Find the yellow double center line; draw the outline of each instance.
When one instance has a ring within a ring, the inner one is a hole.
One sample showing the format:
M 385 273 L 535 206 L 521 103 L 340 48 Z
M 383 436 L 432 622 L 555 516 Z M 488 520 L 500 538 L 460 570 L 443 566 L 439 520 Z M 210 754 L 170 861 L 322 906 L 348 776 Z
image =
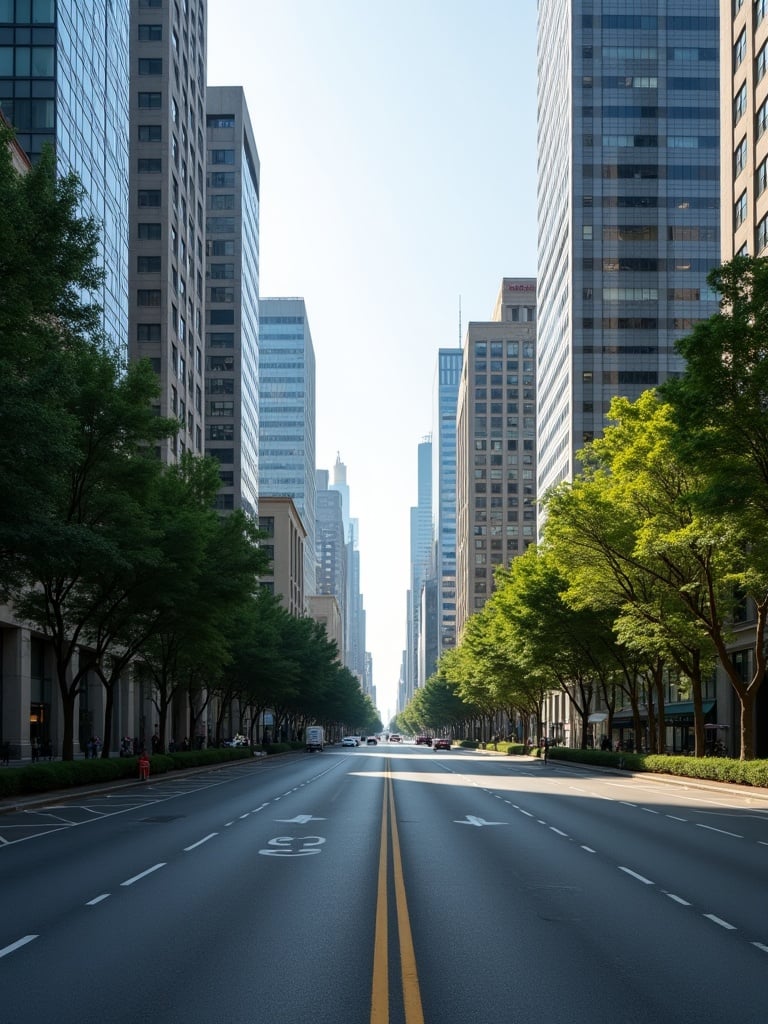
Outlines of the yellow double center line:
M 405 1024 L 423 1024 L 423 1015 L 416 963 L 407 905 L 394 802 L 392 779 L 388 768 L 384 783 L 382 811 L 373 972 L 370 1024 L 389 1024 L 389 982 L 388 865 L 389 835 L 391 830 L 393 869 Z

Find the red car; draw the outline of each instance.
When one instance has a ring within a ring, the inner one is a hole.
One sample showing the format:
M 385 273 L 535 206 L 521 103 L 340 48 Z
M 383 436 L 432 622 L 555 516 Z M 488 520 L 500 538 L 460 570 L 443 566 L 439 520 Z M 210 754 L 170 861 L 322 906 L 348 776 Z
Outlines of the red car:
M 435 737 L 432 742 L 432 746 L 433 750 L 451 750 L 451 741 L 449 738 L 441 737 Z

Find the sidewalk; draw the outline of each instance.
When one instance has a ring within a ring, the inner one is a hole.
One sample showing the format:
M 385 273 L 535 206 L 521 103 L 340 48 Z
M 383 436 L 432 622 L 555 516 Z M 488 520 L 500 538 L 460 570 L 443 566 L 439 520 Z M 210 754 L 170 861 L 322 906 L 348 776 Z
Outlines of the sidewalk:
M 0 797 L 0 814 L 15 811 L 27 809 L 96 794 L 149 785 L 156 781 L 181 776 L 187 777 L 199 773 L 242 764 L 263 763 L 267 762 L 267 755 L 263 752 L 255 752 L 253 758 L 230 761 L 214 762 L 210 764 L 168 771 L 144 781 L 138 779 L 138 768 L 136 778 L 113 780 L 101 783 L 87 783 L 82 786 L 74 786 L 37 793 Z M 34 763 L 29 760 L 11 761 L 8 767 L 25 767 Z M 83 760 L 83 756 L 76 756 L 75 760 Z M 47 759 L 35 763 L 49 763 Z M 62 760 L 55 757 L 51 763 Z M 0 777 L 4 768 L 0 766 Z

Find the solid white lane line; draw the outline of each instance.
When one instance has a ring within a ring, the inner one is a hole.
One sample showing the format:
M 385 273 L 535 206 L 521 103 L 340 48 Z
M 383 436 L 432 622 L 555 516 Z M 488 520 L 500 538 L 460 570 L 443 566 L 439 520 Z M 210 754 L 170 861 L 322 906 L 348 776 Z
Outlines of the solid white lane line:
M 681 905 L 686 906 L 692 906 L 689 902 L 678 896 L 674 894 L 669 892 L 665 892 L 664 894 L 674 901 Z
M 142 879 L 152 873 L 167 865 L 165 862 L 161 862 L 142 872 L 120 883 L 124 887 L 129 886 Z
M 729 831 L 724 830 L 700 823 L 696 823 L 696 827 L 719 833 L 725 835 L 736 838 L 744 838 L 743 836 Z
M 626 867 L 619 865 L 619 870 L 623 871 L 636 879 L 647 885 L 651 885 L 655 884 L 653 881 L 637 873 Z
M 195 849 L 208 841 L 214 837 L 218 835 L 218 833 L 214 832 L 201 839 L 193 844 L 189 846 L 184 848 L 184 851 L 187 852 Z
M 37 938 L 39 935 L 28 935 L 1 949 L 0 950 L 0 959 Z
M 703 916 L 708 919 L 722 927 L 728 930 L 736 930 L 736 926 L 733 925 L 727 922 L 713 914 L 704 914 Z
M 94 906 L 107 899 L 110 895 L 109 893 L 105 893 L 87 902 L 85 906 Z

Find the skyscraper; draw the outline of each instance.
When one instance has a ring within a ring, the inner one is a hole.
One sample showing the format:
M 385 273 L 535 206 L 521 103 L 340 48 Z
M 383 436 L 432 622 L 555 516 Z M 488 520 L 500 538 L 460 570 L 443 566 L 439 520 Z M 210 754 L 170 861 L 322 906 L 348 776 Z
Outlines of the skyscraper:
M 205 453 L 219 460 L 221 483 L 216 506 L 223 510 L 242 508 L 254 518 L 258 515 L 259 346 L 258 329 L 259 264 L 259 160 L 244 94 L 240 87 L 212 87 L 207 90 L 206 107 L 207 169 L 206 271 L 205 400 Z
M 433 395 L 433 516 L 435 534 L 435 571 L 437 582 L 438 656 L 456 645 L 456 415 L 463 354 L 461 348 L 441 348 L 438 353 Z
M 366 651 L 366 617 L 361 590 L 360 567 L 360 555 L 358 547 L 358 521 L 350 515 L 350 490 L 347 481 L 347 468 L 338 455 L 333 468 L 330 490 L 339 494 L 341 501 L 341 512 L 345 538 L 346 560 L 345 635 L 345 665 L 358 678 L 365 693 L 373 694 L 370 660 Z
M 154 0 L 131 0 L 131 69 L 130 266 L 129 270 L 130 310 L 129 351 L 131 358 L 149 358 L 160 381 L 159 415 L 176 417 L 180 424 L 179 434 L 161 446 L 160 457 L 172 462 L 186 450 L 203 454 L 203 365 L 205 300 L 204 284 L 206 127 L 206 6 L 202 0 L 187 0 L 162 4 Z
M 428 435 L 419 443 L 417 451 L 417 504 L 410 509 L 410 587 L 408 592 L 406 684 L 409 700 L 417 687 L 426 681 L 419 677 L 419 647 L 422 628 L 422 590 L 431 573 L 433 533 L 432 528 L 432 438 Z M 436 612 L 436 602 L 431 602 L 432 609 Z
M 126 359 L 128 328 L 128 276 L 129 14 L 127 4 L 96 0 L 70 5 L 49 0 L 4 0 L 0 7 L 0 109 L 17 131 L 17 141 L 33 162 L 38 160 L 45 142 L 53 145 L 59 174 L 75 171 L 84 187 L 82 212 L 100 224 L 104 282 L 97 300 L 103 308 L 103 326 L 110 343 Z
M 273 496 L 288 496 L 293 499 L 306 531 L 304 550 L 304 594 L 315 595 L 316 549 L 316 471 L 315 432 L 316 414 L 315 391 L 315 354 L 305 304 L 303 298 L 264 298 L 260 300 L 259 377 L 259 494 Z
M 538 331 L 538 496 L 558 481 L 574 477 L 577 450 L 602 431 L 611 397 L 622 394 L 632 399 L 682 369 L 673 342 L 718 308 L 707 288 L 706 274 L 719 260 L 719 135 L 718 0 L 634 0 L 540 0 L 538 20 L 538 297 L 541 314 Z
M 491 321 L 468 323 L 457 411 L 456 587 L 456 627 L 459 640 L 468 618 L 484 606 L 494 588 L 495 566 L 508 563 L 535 541 L 536 503 L 535 481 L 536 463 L 535 439 L 536 281 L 531 278 L 503 278 Z
M 347 598 L 347 555 L 342 507 L 342 494 L 338 491 L 329 488 L 329 474 L 327 470 L 318 470 L 316 476 L 317 481 L 316 496 L 316 552 L 317 556 L 316 579 L 317 595 L 333 595 L 338 603 L 343 622 L 345 622 Z M 341 649 L 340 654 L 343 661 L 345 656 L 345 650 Z

